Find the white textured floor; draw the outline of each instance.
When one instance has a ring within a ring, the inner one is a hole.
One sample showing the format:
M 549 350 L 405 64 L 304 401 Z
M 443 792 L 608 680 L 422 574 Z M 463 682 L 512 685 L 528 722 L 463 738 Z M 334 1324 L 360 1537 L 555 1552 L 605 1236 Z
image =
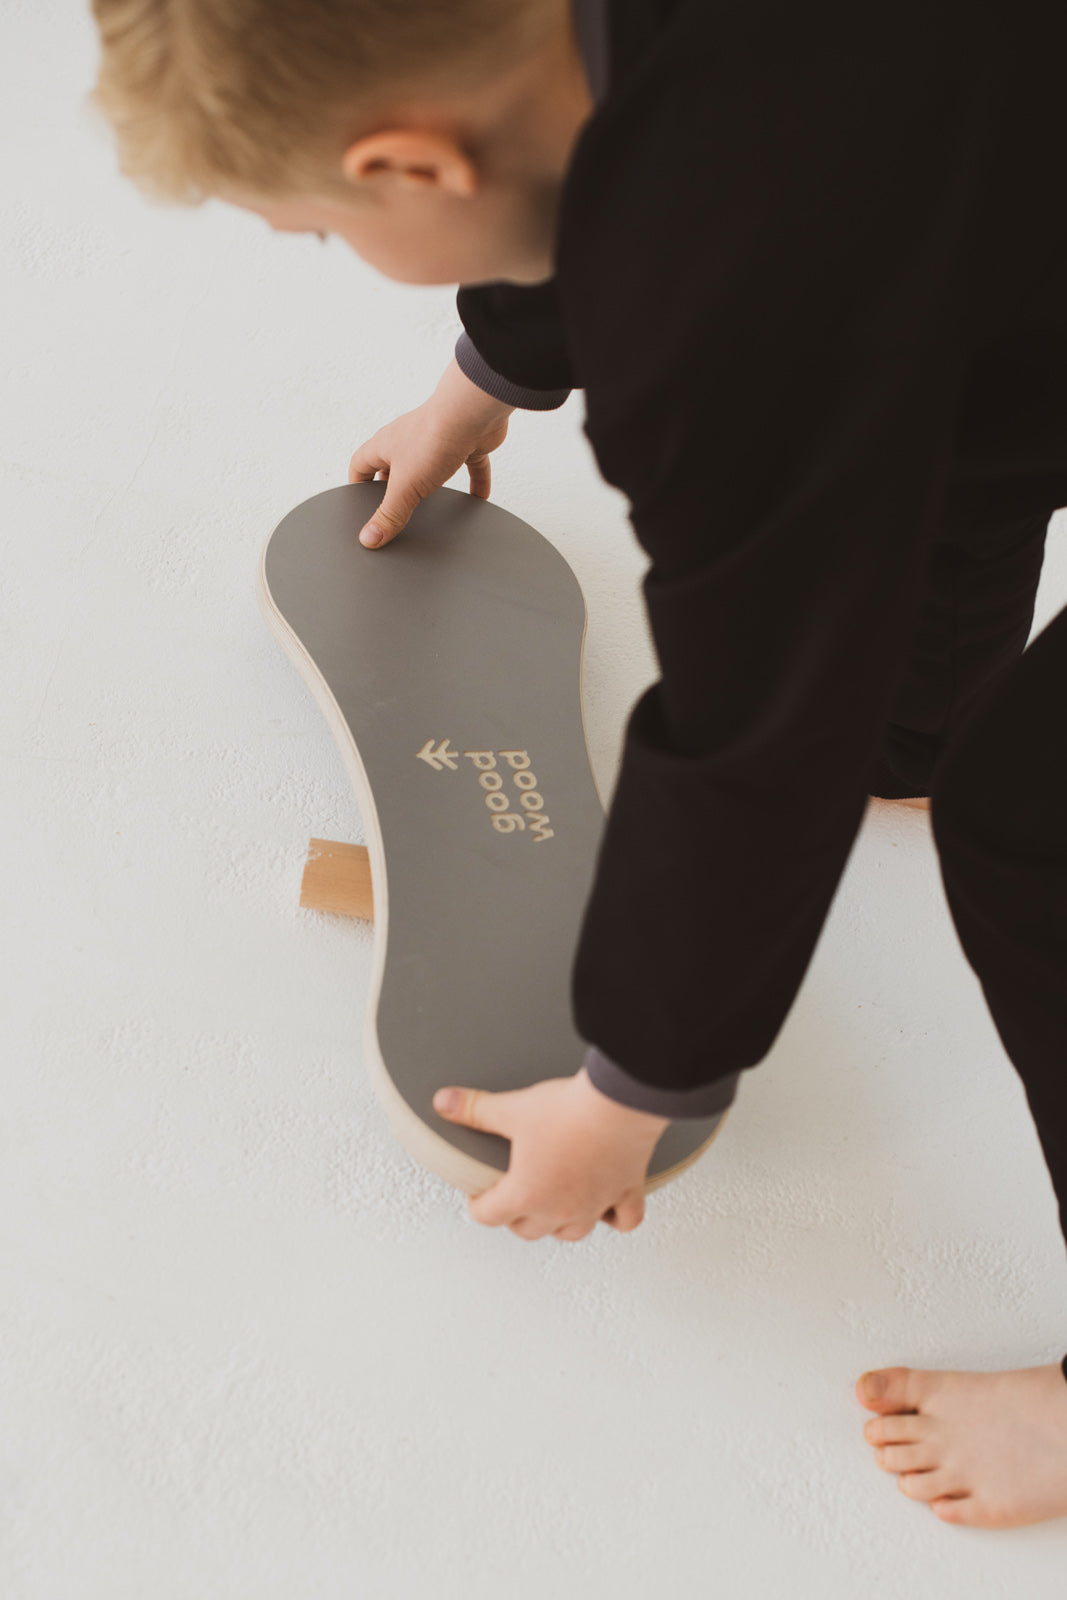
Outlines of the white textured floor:
M 462 1195 L 421 1171 L 393 1141 L 361 1068 L 358 1038 L 370 967 L 369 931 L 297 908 L 307 837 L 363 838 L 360 818 L 324 720 L 258 615 L 252 577 L 263 538 L 293 504 L 344 480 L 354 446 L 430 394 L 458 334 L 453 290 L 390 285 L 338 244 L 273 236 L 261 222 L 217 206 L 190 213 L 153 208 L 116 176 L 109 146 L 80 109 L 96 60 L 89 21 L 63 0 L 0 0 L 0 392 L 2 864 L 0 1207 L 0 1591 L 7 1600 L 452 1600 L 723 1595 L 755 1600 L 1062 1598 L 1067 1568 L 1067 1521 L 1003 1534 L 946 1528 L 873 1466 L 851 1384 L 872 1363 L 1009 1366 L 1047 1361 L 1067 1349 L 1067 1266 L 1034 1130 L 948 920 L 924 817 L 870 813 L 804 989 L 770 1061 L 749 1077 L 722 1137 L 693 1171 L 652 1197 L 637 1232 L 531 1244 L 470 1222 Z M 577 569 L 590 609 L 585 688 L 593 763 L 610 792 L 626 710 L 655 672 L 636 589 L 643 566 L 620 497 L 598 479 L 577 394 L 556 414 L 517 414 L 494 462 L 494 500 L 541 528 Z M 1042 621 L 1067 598 L 1063 532 L 1045 570 Z

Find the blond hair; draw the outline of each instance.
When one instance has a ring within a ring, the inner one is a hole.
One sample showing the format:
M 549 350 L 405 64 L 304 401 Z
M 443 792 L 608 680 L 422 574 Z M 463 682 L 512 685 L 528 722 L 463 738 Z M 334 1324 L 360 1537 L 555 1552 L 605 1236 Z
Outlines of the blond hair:
M 313 194 L 352 201 L 359 193 L 341 177 L 340 158 L 348 143 L 368 126 L 367 118 L 404 90 L 455 94 L 476 90 L 535 50 L 558 17 L 551 0 L 91 0 L 102 47 L 97 81 L 89 99 L 115 131 L 121 171 L 156 199 L 193 205 L 229 193 L 264 199 Z

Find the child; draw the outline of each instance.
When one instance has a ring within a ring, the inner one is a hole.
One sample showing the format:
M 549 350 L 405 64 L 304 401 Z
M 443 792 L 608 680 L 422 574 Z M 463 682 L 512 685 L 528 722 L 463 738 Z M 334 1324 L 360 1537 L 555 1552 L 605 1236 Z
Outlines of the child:
M 771 1045 L 799 987 L 869 796 L 932 800 L 932 821 L 955 924 L 1027 1094 L 1067 1226 L 1067 612 L 1024 654 L 1049 518 L 1067 499 L 1067 214 L 1058 202 L 1066 149 L 1059 95 L 1067 12 L 1051 0 L 901 0 L 891 12 L 824 0 L 246 0 L 93 0 L 104 51 L 96 99 L 116 128 L 123 170 L 152 193 L 188 203 L 219 196 L 282 229 L 337 234 L 390 279 L 457 284 L 462 336 L 434 395 L 355 451 L 349 481 L 389 480 L 365 545 L 395 538 L 419 502 L 467 464 L 472 493 L 489 496 L 490 460 L 515 406 L 549 410 L 583 387 L 587 435 L 604 478 L 629 496 L 635 534 L 652 561 L 643 588 L 663 676 L 635 705 L 574 965 L 574 1016 L 590 1050 L 579 1072 L 505 1095 L 458 1088 L 442 1114 L 511 1139 L 509 1172 L 469 1206 L 476 1220 L 530 1239 L 640 1224 L 647 1159 L 670 1118 L 719 1114 Z M 996 1528 L 1067 1515 L 1067 1361 L 1002 1374 L 886 1369 L 858 1381 L 878 1464 L 945 1521 Z

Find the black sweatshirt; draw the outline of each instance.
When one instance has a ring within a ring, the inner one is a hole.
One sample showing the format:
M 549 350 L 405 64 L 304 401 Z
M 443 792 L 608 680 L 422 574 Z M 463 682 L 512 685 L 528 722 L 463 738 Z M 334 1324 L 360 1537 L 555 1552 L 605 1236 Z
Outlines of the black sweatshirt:
M 651 562 L 643 589 L 662 676 L 634 705 L 572 973 L 574 1014 L 593 1081 L 614 1099 L 669 1116 L 707 1115 L 730 1102 L 738 1075 L 767 1054 L 803 978 L 863 813 L 923 589 L 932 542 L 955 526 L 996 523 L 1067 504 L 1067 125 L 1060 101 L 1067 28 L 1064 0 L 898 0 L 891 8 L 805 0 L 575 0 L 574 20 L 596 104 L 564 178 L 553 278 L 534 287 L 501 282 L 460 287 L 458 363 L 477 384 L 514 405 L 544 410 L 585 389 L 585 430 L 604 478 L 629 496 L 634 533 Z

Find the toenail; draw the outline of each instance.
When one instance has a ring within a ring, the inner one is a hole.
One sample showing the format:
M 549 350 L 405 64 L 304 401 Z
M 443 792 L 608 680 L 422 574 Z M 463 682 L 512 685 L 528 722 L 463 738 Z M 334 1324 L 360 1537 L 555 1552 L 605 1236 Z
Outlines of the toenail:
M 888 1381 L 884 1374 L 873 1373 L 865 1376 L 863 1381 L 865 1394 L 871 1399 L 879 1399 L 884 1396 L 888 1386 Z

